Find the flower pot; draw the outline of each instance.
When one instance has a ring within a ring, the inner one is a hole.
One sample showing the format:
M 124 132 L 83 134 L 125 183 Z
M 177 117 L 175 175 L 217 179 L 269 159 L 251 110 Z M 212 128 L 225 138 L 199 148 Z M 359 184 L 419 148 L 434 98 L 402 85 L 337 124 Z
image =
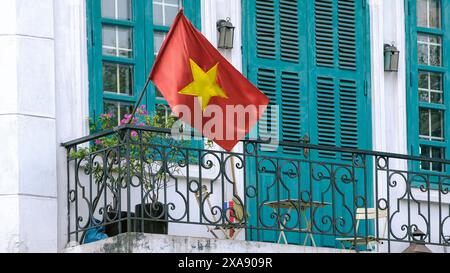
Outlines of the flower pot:
M 158 234 L 168 234 L 168 227 L 167 206 L 166 206 L 159 202 L 155 203 L 139 204 L 135 206 L 135 214 L 137 219 L 136 222 L 136 231 L 138 232 Z
M 112 237 L 118 235 L 120 229 L 120 233 L 133 232 L 134 230 L 134 219 L 130 219 L 131 223 L 131 230 L 128 231 L 127 224 L 127 216 L 128 216 L 126 211 L 121 211 L 120 214 L 120 221 L 117 220 L 119 220 L 119 216 L 117 211 L 109 211 L 108 214 L 109 221 L 116 221 L 118 222 L 110 223 L 105 225 L 105 233 L 110 237 Z M 134 217 L 134 213 L 130 213 L 130 217 Z M 119 226 L 120 224 L 120 228 L 119 230 Z

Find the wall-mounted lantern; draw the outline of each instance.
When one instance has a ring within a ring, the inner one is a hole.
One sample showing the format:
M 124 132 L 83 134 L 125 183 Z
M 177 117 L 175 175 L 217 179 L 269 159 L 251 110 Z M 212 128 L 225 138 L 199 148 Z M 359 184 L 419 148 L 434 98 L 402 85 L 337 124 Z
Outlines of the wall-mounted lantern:
M 404 250 L 403 253 L 432 253 L 432 252 L 425 244 L 425 234 L 421 231 L 418 229 L 412 233 L 413 241 L 411 242 L 409 247 Z
M 385 44 L 384 47 L 384 71 L 391 72 L 398 72 L 399 56 L 399 50 L 393 45 Z
M 222 19 L 217 22 L 217 29 L 219 33 L 218 46 L 218 48 L 227 49 L 231 49 L 233 48 L 234 38 L 234 30 L 235 28 L 230 21 L 230 17 L 225 20 Z

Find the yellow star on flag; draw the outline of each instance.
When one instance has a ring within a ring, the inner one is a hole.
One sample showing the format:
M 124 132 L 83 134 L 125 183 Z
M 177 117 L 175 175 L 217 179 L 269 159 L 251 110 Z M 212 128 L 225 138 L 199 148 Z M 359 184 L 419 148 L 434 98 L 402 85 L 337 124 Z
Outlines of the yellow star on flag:
M 191 70 L 193 77 L 193 81 L 179 92 L 179 94 L 189 95 L 198 97 L 201 104 L 202 110 L 204 112 L 210 101 L 212 97 L 217 97 L 228 98 L 224 90 L 218 85 L 217 80 L 217 73 L 218 63 L 212 67 L 209 71 L 205 72 L 196 62 L 189 58 Z

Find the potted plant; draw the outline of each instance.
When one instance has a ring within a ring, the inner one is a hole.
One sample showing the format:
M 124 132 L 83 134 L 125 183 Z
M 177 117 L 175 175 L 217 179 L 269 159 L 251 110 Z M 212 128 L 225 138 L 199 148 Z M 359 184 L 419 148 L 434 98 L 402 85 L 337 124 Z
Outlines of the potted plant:
M 94 167 L 92 162 L 87 161 L 85 169 L 93 174 L 95 182 L 108 189 L 115 197 L 117 192 L 126 187 L 126 172 L 130 173 L 132 178 L 137 179 L 143 190 L 143 199 L 135 205 L 134 212 L 119 211 L 117 205 L 119 201 L 115 198 L 113 203 L 106 212 L 106 218 L 105 233 L 109 236 L 115 236 L 120 232 L 137 232 L 167 234 L 168 230 L 168 207 L 160 199 L 160 191 L 167 187 L 170 175 L 179 172 L 184 165 L 183 160 L 178 152 L 180 148 L 189 146 L 189 141 L 173 139 L 170 135 L 162 134 L 146 130 L 131 131 L 130 135 L 131 141 L 129 145 L 129 164 L 106 164 L 109 166 L 102 166 L 100 162 Z M 173 116 L 149 115 L 144 105 L 137 109 L 135 116 L 131 121 L 131 115 L 127 115 L 120 121 L 120 125 L 130 124 L 141 127 L 172 128 L 177 119 Z M 97 151 L 108 150 L 117 151 L 121 137 L 118 133 L 104 137 L 98 138 L 88 147 L 82 148 L 72 152 L 70 156 L 82 159 Z M 102 114 L 97 121 L 91 120 L 90 132 L 113 129 L 115 125 L 114 121 L 115 117 L 111 114 Z M 142 147 L 171 147 L 169 152 L 165 153 L 164 160 L 159 153 L 143 151 Z M 111 152 L 107 161 L 112 162 L 117 158 L 116 152 Z M 127 229 L 127 217 L 132 218 L 132 230 Z M 100 197 L 93 199 L 92 210 L 96 208 Z M 108 168 L 108 177 L 104 179 L 105 173 L 104 168 Z M 119 156 L 120 160 L 125 160 Z M 103 183 L 106 179 L 107 183 Z

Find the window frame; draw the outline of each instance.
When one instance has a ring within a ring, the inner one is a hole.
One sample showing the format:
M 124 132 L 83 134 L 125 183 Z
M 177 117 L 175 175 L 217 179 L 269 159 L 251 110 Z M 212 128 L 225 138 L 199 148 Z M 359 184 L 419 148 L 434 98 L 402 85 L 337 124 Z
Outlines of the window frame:
M 440 28 L 427 28 L 417 26 L 416 0 L 405 0 L 406 20 L 406 76 L 407 122 L 407 139 L 410 155 L 420 156 L 420 146 L 426 146 L 444 149 L 443 159 L 450 157 L 450 129 L 447 129 L 450 121 L 450 74 L 448 70 L 450 66 L 450 54 L 446 53 L 450 51 L 450 16 L 445 16 L 450 10 L 450 6 L 444 4 L 440 1 Z M 441 66 L 429 66 L 419 64 L 418 57 L 418 33 L 441 36 Z M 420 109 L 430 110 L 443 110 L 443 140 L 433 140 L 425 139 L 420 137 Z M 442 103 L 424 102 L 420 100 L 419 93 L 419 72 L 432 72 L 442 74 Z M 450 172 L 450 166 L 445 166 L 445 170 L 441 171 L 425 170 L 421 168 L 421 162 L 417 161 L 409 163 L 409 169 L 413 172 L 417 172 L 430 175 L 448 175 Z M 431 180 L 432 185 L 439 181 Z
M 127 20 L 106 18 L 102 18 L 101 11 L 101 0 L 86 0 L 87 8 L 86 12 L 87 22 L 88 75 L 89 79 L 89 117 L 95 120 L 104 112 L 104 100 L 135 104 L 151 70 L 155 59 L 154 52 L 154 38 L 153 34 L 155 31 L 168 32 L 170 27 L 164 26 L 153 25 L 153 0 L 132 0 L 131 20 Z M 134 66 L 133 88 L 133 92 L 132 96 L 109 92 L 104 92 L 103 87 L 103 61 L 122 64 L 130 64 Z M 133 50 L 133 54 L 132 58 L 103 55 L 102 32 L 102 25 L 107 25 L 133 28 L 133 42 L 132 46 Z M 201 13 L 200 0 L 181 0 L 185 14 L 200 31 L 201 25 Z M 156 89 L 154 85 L 150 84 L 144 97 L 141 103 L 147 105 L 149 112 L 154 113 L 157 104 L 168 104 L 162 97 L 156 97 Z

